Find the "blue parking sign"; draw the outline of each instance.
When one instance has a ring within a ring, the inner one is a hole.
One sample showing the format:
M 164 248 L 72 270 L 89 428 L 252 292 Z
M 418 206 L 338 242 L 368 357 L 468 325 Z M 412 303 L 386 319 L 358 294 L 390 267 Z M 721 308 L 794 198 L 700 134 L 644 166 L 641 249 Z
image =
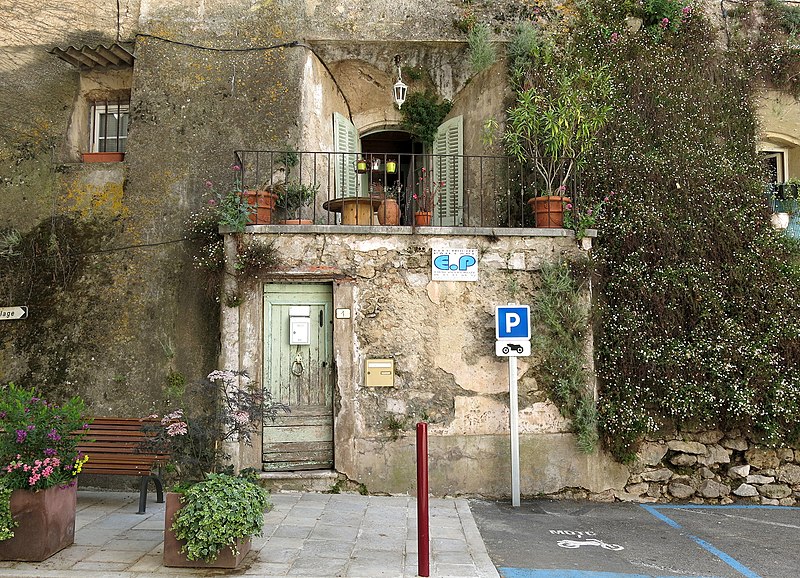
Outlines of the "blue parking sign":
M 530 325 L 530 314 L 528 305 L 507 305 L 507 306 L 496 306 L 496 339 L 501 340 L 529 340 L 531 336 Z

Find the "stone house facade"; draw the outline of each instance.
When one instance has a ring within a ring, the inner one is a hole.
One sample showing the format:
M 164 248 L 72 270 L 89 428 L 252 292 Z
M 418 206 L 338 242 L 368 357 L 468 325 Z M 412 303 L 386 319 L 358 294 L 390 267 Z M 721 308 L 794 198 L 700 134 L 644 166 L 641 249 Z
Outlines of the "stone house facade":
M 412 159 L 433 153 L 405 134 L 391 95 L 400 55 L 410 93 L 430 90 L 454 103 L 444 122 L 454 121 L 458 132 L 442 153 L 475 159 L 499 155 L 480 141 L 484 120 L 503 113 L 508 95 L 502 63 L 474 76 L 469 69 L 464 35 L 452 23 L 463 16 L 460 2 L 327 4 L 316 1 L 210 2 L 132 0 L 90 9 L 69 1 L 56 9 L 30 3 L 23 12 L 9 12 L 1 88 L 10 126 L 3 144 L 6 213 L 0 217 L 0 228 L 32 232 L 63 216 L 80 216 L 67 240 L 81 253 L 72 269 L 55 282 L 31 283 L 29 318 L 14 325 L 0 342 L 0 380 L 29 380 L 57 394 L 81 394 L 97 415 L 146 415 L 166 404 L 165 386 L 180 378 L 195 380 L 217 367 L 244 369 L 295 408 L 289 420 L 266 427 L 264 438 L 234 450 L 235 465 L 271 469 L 278 485 L 292 473 L 326 486 L 343 477 L 376 493 L 414 492 L 414 422 L 429 421 L 432 493 L 508 496 L 510 481 L 507 361 L 495 355 L 494 307 L 509 302 L 529 303 L 536 296 L 542 266 L 581 258 L 591 251 L 591 237 L 579 244 L 571 232 L 502 223 L 496 188 L 474 187 L 479 169 L 459 168 L 461 205 L 475 208 L 458 219 L 417 229 L 407 221 L 393 228 L 370 223 L 344 224 L 342 214 L 326 209 L 345 177 L 331 171 L 306 211 L 310 225 L 250 225 L 244 235 L 225 233 L 226 273 L 222 287 L 208 298 L 203 274 L 193 266 L 193 244 L 185 238 L 185 222 L 211 198 L 207 180 L 218 190 L 231 182 L 230 164 L 242 163 L 243 176 L 275 178 L 260 152 L 294 149 L 341 155 L 369 150 L 381 157 L 384 177 L 389 152 Z M 602 452 L 580 454 L 569 424 L 536 383 L 536 358 L 520 358 L 521 492 L 525 495 L 564 493 L 598 499 L 729 499 L 756 491 L 758 499 L 790 501 L 799 489 L 797 451 L 757 451 L 735 432 L 667 433 L 645 445 L 639 465 L 623 466 Z M 766 104 L 764 150 L 779 146 L 786 177 L 797 176 L 797 104 L 776 95 Z M 475 255 L 477 279 L 434 280 L 434 251 Z M 248 245 L 270 247 L 279 265 L 249 276 L 235 270 L 239 252 Z M 84 154 L 104 152 L 124 148 L 124 161 L 92 163 Z M 367 374 L 389 362 L 391 385 L 374 385 Z M 337 143 L 337 125 L 356 140 L 355 150 Z

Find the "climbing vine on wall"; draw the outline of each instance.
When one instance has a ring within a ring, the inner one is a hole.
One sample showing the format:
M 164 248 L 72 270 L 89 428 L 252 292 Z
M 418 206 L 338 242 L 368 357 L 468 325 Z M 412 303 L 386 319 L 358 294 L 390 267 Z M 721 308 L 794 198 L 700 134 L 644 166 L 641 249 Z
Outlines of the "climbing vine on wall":
M 591 57 L 610 64 L 616 89 L 612 125 L 588 161 L 583 180 L 587 190 L 619 192 L 600 235 L 597 257 L 602 275 L 597 360 L 600 381 L 599 418 L 604 441 L 619 459 L 631 459 L 642 437 L 665 423 L 680 427 L 743 428 L 767 443 L 791 443 L 800 437 L 800 274 L 798 246 L 770 228 L 768 207 L 763 192 L 764 170 L 756 150 L 757 119 L 754 102 L 762 75 L 752 73 L 760 66 L 735 38 L 728 44 L 694 4 L 684 3 L 680 25 L 656 35 L 632 31 L 606 0 L 594 0 L 576 33 Z

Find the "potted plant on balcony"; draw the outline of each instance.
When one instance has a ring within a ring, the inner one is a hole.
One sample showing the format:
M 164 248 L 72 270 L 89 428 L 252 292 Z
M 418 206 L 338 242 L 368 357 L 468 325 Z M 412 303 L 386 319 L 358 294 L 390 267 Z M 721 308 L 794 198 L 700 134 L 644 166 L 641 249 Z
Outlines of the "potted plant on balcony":
M 425 167 L 421 167 L 419 171 L 419 176 L 416 185 L 416 191 L 411 195 L 415 203 L 414 224 L 417 226 L 427 226 L 431 224 L 432 216 L 432 212 L 436 204 L 437 198 L 440 193 L 445 187 L 445 181 L 435 181 L 432 174 Z
M 294 181 L 285 183 L 277 188 L 277 207 L 282 210 L 286 218 L 281 220 L 279 224 L 312 224 L 311 219 L 301 219 L 302 208 L 309 206 L 316 196 L 319 189 L 319 184 L 311 185 Z
M 235 476 L 232 467 L 223 465 L 228 461 L 231 444 L 252 444 L 252 434 L 259 430 L 264 419 L 274 419 L 279 411 L 288 411 L 287 407 L 272 400 L 268 393 L 255 386 L 243 371 L 212 371 L 191 394 L 194 401 L 202 400 L 202 407 L 186 415 L 181 408 L 165 414 L 149 439 L 145 450 L 169 451 L 173 460 L 169 467 L 180 482 L 166 497 L 164 552 L 164 565 L 171 567 L 199 567 L 232 568 L 239 564 L 250 549 L 250 536 L 260 535 L 264 511 L 269 509 L 268 495 L 252 473 L 244 471 Z
M 561 227 L 563 223 L 563 206 L 571 201 L 565 194 L 571 178 L 582 163 L 585 155 L 595 144 L 600 131 L 605 126 L 611 110 L 610 101 L 611 89 L 610 74 L 605 67 L 593 67 L 556 49 L 554 39 L 546 38 L 531 46 L 524 72 L 519 74 L 515 103 L 507 112 L 507 123 L 503 136 L 508 152 L 525 167 L 529 168 L 537 185 L 535 196 L 528 201 L 535 211 L 537 227 Z
M 47 402 L 35 390 L 22 388 L 10 383 L 0 389 L 0 467 L 0 560 L 42 561 L 71 544 L 74 539 L 77 484 L 75 478 L 88 458 L 77 451 L 86 427 L 83 400 L 75 397 L 60 405 Z

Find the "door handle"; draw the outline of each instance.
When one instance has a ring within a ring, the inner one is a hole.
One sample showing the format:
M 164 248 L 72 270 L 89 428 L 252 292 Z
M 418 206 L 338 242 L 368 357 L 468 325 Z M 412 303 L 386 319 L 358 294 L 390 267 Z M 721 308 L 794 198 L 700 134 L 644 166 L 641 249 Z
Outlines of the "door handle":
M 319 312 L 319 326 L 322 327 L 323 327 L 324 321 L 323 316 L 323 312 L 322 308 Z

